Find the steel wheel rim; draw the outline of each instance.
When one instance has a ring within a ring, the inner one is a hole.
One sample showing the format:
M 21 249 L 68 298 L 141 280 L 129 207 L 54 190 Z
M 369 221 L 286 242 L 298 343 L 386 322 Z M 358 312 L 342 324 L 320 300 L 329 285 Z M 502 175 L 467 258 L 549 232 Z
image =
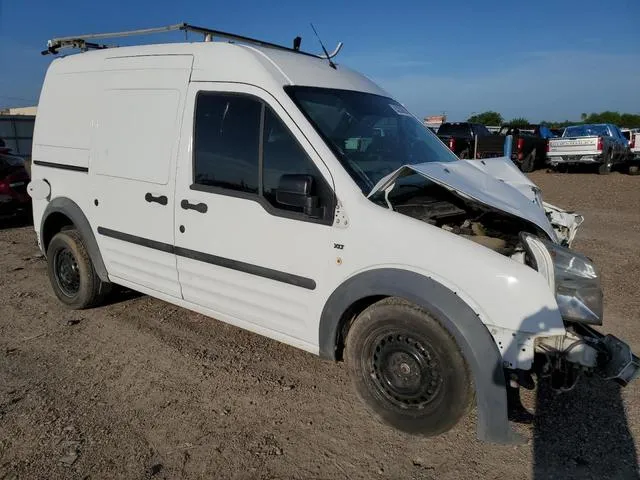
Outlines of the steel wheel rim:
M 370 367 L 371 377 L 378 391 L 389 401 L 396 406 L 403 409 L 419 410 L 434 401 L 442 389 L 443 381 L 440 364 L 430 346 L 425 342 L 409 334 L 403 333 L 393 333 L 378 336 L 372 343 L 372 352 L 370 360 Z
M 54 259 L 54 273 L 57 285 L 64 295 L 70 297 L 74 297 L 78 292 L 80 288 L 80 274 L 78 264 L 72 251 L 68 248 L 62 248 L 56 252 Z

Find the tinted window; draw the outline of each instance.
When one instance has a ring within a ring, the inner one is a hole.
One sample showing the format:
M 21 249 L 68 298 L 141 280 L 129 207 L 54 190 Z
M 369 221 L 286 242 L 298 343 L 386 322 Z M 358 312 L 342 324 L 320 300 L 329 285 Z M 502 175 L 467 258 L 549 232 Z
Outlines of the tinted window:
M 488 128 L 483 125 L 476 125 L 476 135 L 480 137 L 488 137 L 489 135 L 493 135 L 489 130 Z
M 281 177 L 288 174 L 302 174 L 311 175 L 317 183 L 321 181 L 321 175 L 305 152 L 282 122 L 268 108 L 265 113 L 263 144 L 263 192 L 265 198 L 274 206 L 289 210 L 297 210 L 294 208 L 279 204 L 276 199 L 276 193 Z
M 470 125 L 466 123 L 443 123 L 438 130 L 438 135 L 448 136 L 465 137 L 469 137 L 471 132 L 470 131 Z
M 195 126 L 194 153 L 194 181 L 198 184 L 219 187 L 251 193 L 258 193 L 258 189 L 260 121 L 262 105 L 259 101 L 246 97 L 220 94 L 200 93 L 197 98 Z
M 565 137 L 570 137 L 593 136 L 608 136 L 610 135 L 606 125 L 594 125 L 586 124 L 588 125 L 571 126 L 567 127 L 563 135 Z

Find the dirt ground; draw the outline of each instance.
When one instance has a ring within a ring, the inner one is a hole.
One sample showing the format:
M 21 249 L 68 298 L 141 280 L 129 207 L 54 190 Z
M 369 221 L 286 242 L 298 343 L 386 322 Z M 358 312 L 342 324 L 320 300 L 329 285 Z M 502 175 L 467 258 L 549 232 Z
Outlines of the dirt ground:
M 371 419 L 351 389 L 344 365 L 325 362 L 311 355 L 149 297 L 124 292 L 114 296 L 110 305 L 83 312 L 68 311 L 54 298 L 46 277 L 45 263 L 38 252 L 32 227 L 0 226 L 0 479 L 70 478 L 75 479 L 203 478 L 264 479 L 384 479 L 639 478 L 635 440 L 640 434 L 640 381 L 623 389 L 599 379 L 588 379 L 567 395 L 558 396 L 543 386 L 524 397 L 525 404 L 538 413 L 534 423 L 514 425 L 529 441 L 523 446 L 495 446 L 476 441 L 474 413 L 446 435 L 429 439 L 406 436 Z M 575 245 L 595 260 L 603 272 L 606 301 L 604 330 L 625 339 L 640 352 L 640 295 L 640 178 L 615 173 L 606 177 L 588 174 L 550 174 L 543 171 L 532 174 L 549 202 L 584 213 L 586 221 Z

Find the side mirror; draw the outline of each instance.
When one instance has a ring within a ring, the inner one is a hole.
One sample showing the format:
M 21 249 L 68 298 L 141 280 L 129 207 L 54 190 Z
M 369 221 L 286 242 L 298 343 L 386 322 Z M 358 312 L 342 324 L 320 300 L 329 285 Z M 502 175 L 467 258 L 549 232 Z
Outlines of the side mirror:
M 322 216 L 322 209 L 318 207 L 318 197 L 312 195 L 314 188 L 314 179 L 311 175 L 301 174 L 285 174 L 280 177 L 279 185 L 276 194 L 276 201 L 282 205 L 299 209 L 308 216 L 317 218 Z

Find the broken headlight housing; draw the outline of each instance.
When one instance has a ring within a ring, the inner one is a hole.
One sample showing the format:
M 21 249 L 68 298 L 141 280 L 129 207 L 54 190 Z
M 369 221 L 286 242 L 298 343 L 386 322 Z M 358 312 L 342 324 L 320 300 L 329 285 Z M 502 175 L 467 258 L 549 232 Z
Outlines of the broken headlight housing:
M 598 325 L 602 325 L 603 309 L 603 297 L 598 270 L 589 258 L 557 244 L 523 232 L 521 238 L 533 267 L 541 273 L 547 280 L 551 289 L 555 292 L 559 310 L 564 320 L 574 322 Z

